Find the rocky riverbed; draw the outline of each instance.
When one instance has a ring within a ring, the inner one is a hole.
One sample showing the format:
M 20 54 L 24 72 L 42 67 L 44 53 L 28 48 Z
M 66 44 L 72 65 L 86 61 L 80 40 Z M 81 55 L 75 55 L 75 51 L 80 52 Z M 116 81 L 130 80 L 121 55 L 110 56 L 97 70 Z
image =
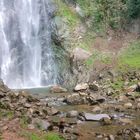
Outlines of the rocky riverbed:
M 8 140 L 4 134 L 10 132 L 20 135 L 21 131 L 24 129 L 38 133 L 38 131 L 44 132 L 46 133 L 51 131 L 59 134 L 63 139 L 70 140 L 123 140 L 140 140 L 140 93 L 139 73 L 134 75 L 130 74 L 126 77 L 127 81 L 123 78 L 123 84 L 121 88 L 116 89 L 111 86 L 113 82 L 111 78 L 102 78 L 97 81 L 87 83 L 83 83 L 77 84 L 72 93 L 66 89 L 59 86 L 54 86 L 50 88 L 49 93 L 45 96 L 40 96 L 36 97 L 31 94 L 26 90 L 14 91 L 10 90 L 1 80 L 0 85 L 0 130 L 2 139 Z M 129 84 L 134 80 L 133 84 Z

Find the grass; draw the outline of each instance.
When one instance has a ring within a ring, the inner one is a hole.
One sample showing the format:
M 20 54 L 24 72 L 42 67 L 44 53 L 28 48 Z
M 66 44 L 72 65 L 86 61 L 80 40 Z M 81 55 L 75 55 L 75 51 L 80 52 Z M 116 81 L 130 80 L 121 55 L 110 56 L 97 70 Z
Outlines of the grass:
M 84 12 L 85 16 L 89 16 L 93 14 L 93 2 L 90 0 L 77 0 L 77 2 L 80 6 L 81 8 Z
M 132 68 L 136 69 L 140 69 L 140 41 L 136 41 L 136 42 L 131 43 L 126 50 L 123 51 L 120 56 L 119 63 L 119 67 L 122 69 Z
M 32 132 L 22 131 L 20 134 L 20 136 L 27 138 L 27 140 L 65 140 L 62 138 L 56 133 L 51 132 L 45 133 L 39 134 L 41 135 L 34 133 L 36 132 Z
M 23 128 L 27 128 L 28 124 L 29 118 L 27 118 L 27 117 L 23 115 L 20 119 L 20 126 Z
M 124 82 L 125 81 L 119 80 L 115 81 L 115 82 L 111 84 L 111 87 L 115 90 L 119 90 L 123 88 Z
M 14 113 L 12 111 L 4 110 L 0 110 L 0 119 L 3 118 L 12 119 L 14 117 Z
M 111 62 L 111 58 L 110 54 L 106 53 L 98 52 L 100 51 L 95 50 L 90 58 L 87 60 L 85 62 L 88 67 L 92 66 L 96 60 L 98 60 L 105 64 L 110 64 Z

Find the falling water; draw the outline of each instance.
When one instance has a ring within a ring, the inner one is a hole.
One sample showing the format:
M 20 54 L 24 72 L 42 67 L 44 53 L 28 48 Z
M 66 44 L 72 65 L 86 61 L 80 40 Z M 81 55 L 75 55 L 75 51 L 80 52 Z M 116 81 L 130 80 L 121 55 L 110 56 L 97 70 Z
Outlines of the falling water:
M 45 86 L 49 85 L 56 84 L 56 79 L 57 75 L 56 68 L 53 51 L 51 45 L 51 20 L 49 16 L 50 0 L 0 0 L 0 76 L 7 85 L 12 88 L 21 88 L 34 87 Z

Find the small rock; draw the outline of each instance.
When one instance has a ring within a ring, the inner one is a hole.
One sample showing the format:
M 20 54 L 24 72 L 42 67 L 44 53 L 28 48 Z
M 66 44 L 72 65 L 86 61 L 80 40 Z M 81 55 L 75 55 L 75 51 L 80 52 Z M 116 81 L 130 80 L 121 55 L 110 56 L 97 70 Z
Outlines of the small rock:
M 77 86 L 73 89 L 76 91 L 79 91 L 88 89 L 89 87 L 87 83 L 83 83 L 76 85 Z
M 125 124 L 123 125 L 129 124 L 130 125 L 134 123 L 129 119 L 125 118 L 120 118 L 119 120 L 120 124 Z
M 140 102 L 140 98 L 139 99 L 138 97 L 137 102 Z
M 135 108 L 140 109 L 140 103 L 137 103 L 137 107 Z
M 101 113 L 102 112 L 102 108 L 98 106 L 96 106 L 91 110 L 96 113 Z
M 67 91 L 68 90 L 62 87 L 57 85 L 56 85 L 52 87 L 51 87 L 50 91 L 53 93 L 66 93 Z
M 28 127 L 28 129 L 32 130 L 35 129 L 34 125 L 33 124 L 29 124 Z
M 111 125 L 112 124 L 112 120 L 111 122 L 110 118 L 104 118 L 102 119 L 101 120 L 101 124 L 104 125 Z
M 112 96 L 114 94 L 114 90 L 112 88 L 108 88 L 107 90 L 107 94 L 106 92 L 107 96 Z
M 98 91 L 99 89 L 99 85 L 95 82 L 89 84 L 89 89 L 93 90 L 94 91 Z
M 135 133 L 135 138 L 136 140 L 140 140 L 140 133 Z
M 128 102 L 130 103 L 125 103 L 124 106 L 126 109 L 132 109 L 132 105 L 133 107 L 132 103 Z
M 23 105 L 27 108 L 30 108 L 31 106 L 31 104 L 27 103 L 26 103 Z
M 5 93 L 4 93 L 0 91 L 0 98 L 2 98 L 6 96 Z
M 0 85 L 0 92 L 6 93 L 10 91 L 10 89 L 5 85 L 4 84 L 4 83 Z
M 140 92 L 140 82 L 138 82 L 136 90 L 138 92 Z
M 127 88 L 128 93 L 129 92 L 133 92 L 136 91 L 137 87 L 137 84 L 136 84 L 134 85 L 133 85 Z
M 100 97 L 96 98 L 96 100 L 97 102 L 102 103 L 106 101 L 106 98 L 103 97 Z
M 118 101 L 121 102 L 126 101 L 128 98 L 126 96 L 122 95 L 120 96 L 119 97 Z
M 56 108 L 52 107 L 49 109 L 48 110 L 48 114 L 51 115 L 55 115 L 59 113 L 59 112 Z
M 4 131 L 8 129 L 8 126 L 5 126 L 1 129 Z
M 79 113 L 77 112 L 79 111 L 73 110 L 71 112 L 70 110 L 67 114 L 67 117 L 73 118 L 71 117 L 77 117 Z
M 115 139 L 113 135 L 109 135 L 109 140 L 115 140 Z
M 125 108 L 121 105 L 117 105 L 119 106 L 115 106 L 115 111 L 120 112 L 124 112 L 125 110 Z
M 87 96 L 88 94 L 83 92 L 79 92 L 79 95 L 82 96 Z

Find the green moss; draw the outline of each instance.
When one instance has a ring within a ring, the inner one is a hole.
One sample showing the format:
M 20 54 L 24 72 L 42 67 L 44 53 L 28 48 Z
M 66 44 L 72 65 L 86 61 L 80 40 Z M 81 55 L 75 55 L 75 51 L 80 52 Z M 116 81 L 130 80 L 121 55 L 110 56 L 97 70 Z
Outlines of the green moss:
M 140 67 L 140 41 L 136 41 L 138 42 L 134 42 L 130 44 L 128 48 L 121 53 L 119 60 L 119 67 L 122 69 L 132 68 L 139 69 Z

